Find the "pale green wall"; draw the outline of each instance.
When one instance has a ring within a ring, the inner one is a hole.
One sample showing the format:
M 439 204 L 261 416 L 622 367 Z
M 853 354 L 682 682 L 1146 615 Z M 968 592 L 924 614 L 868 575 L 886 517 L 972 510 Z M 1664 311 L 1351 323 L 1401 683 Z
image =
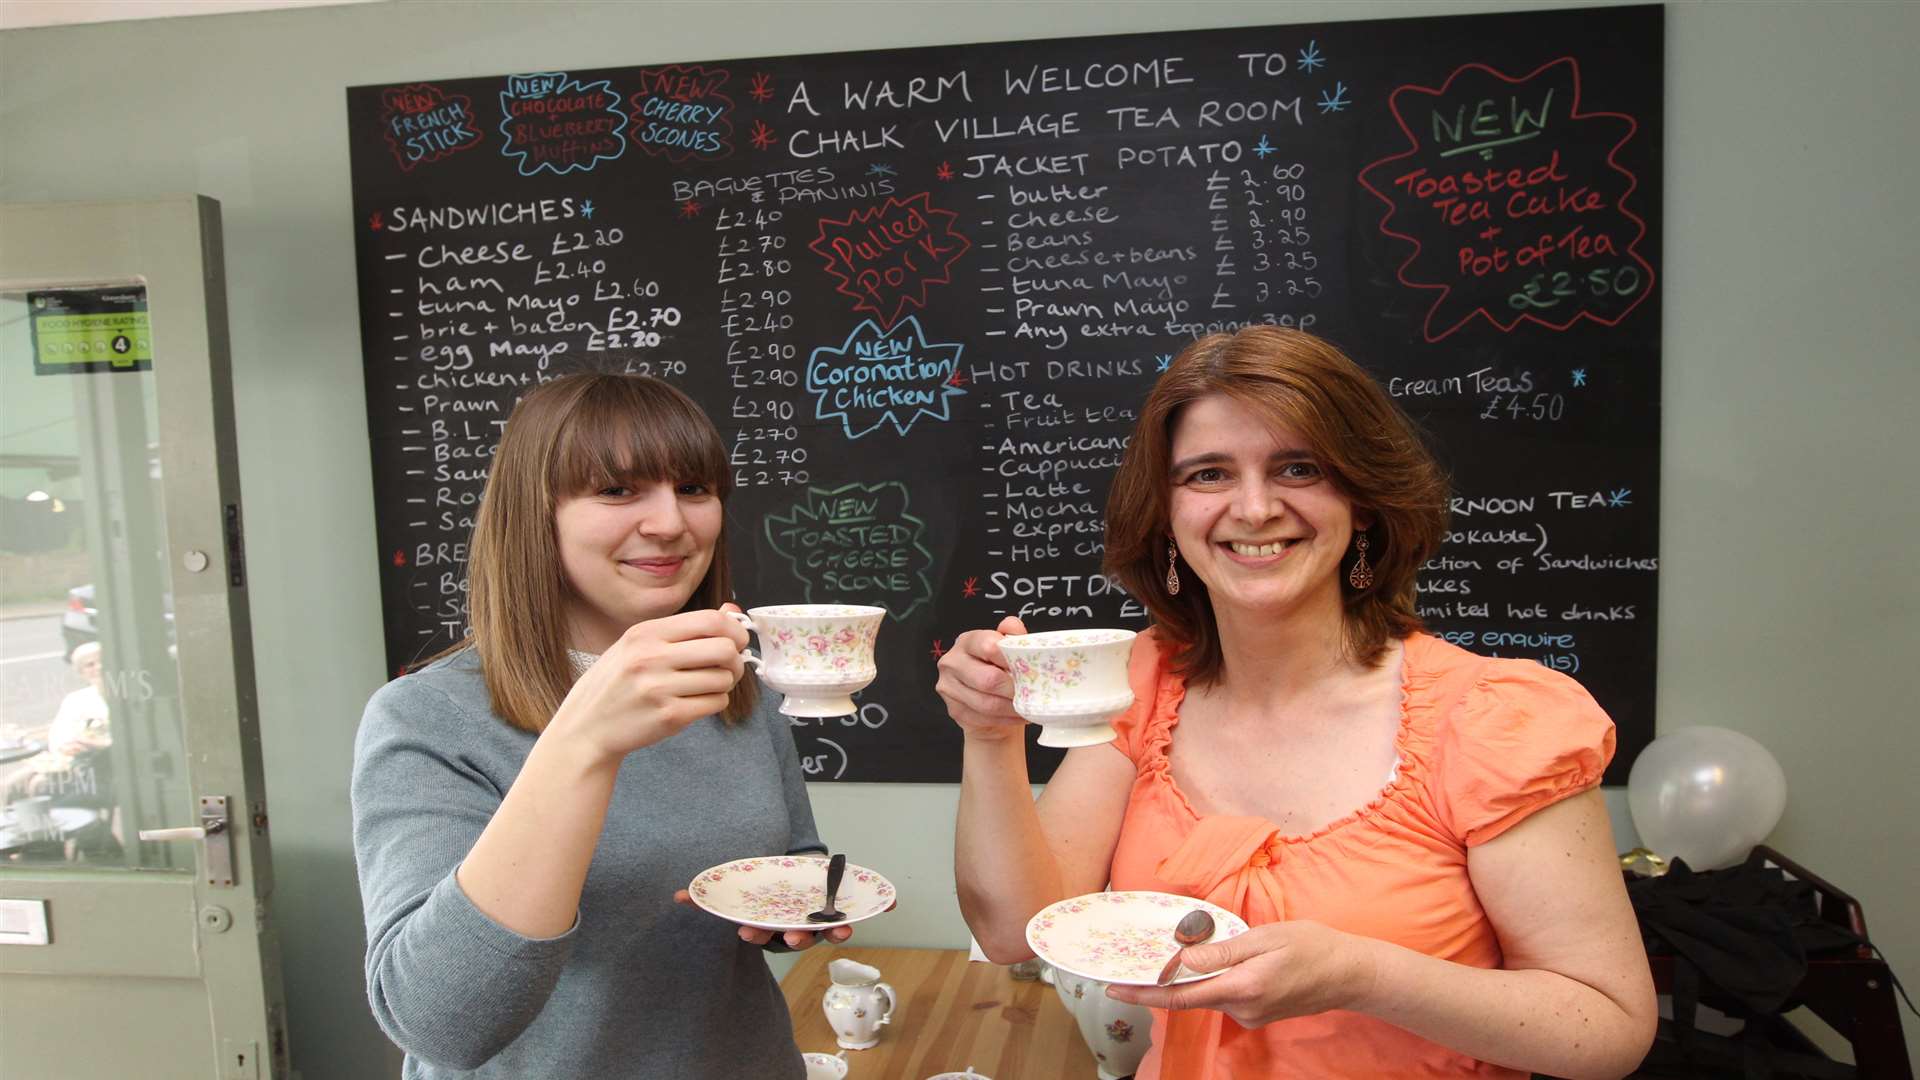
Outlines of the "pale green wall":
M 1659 708 L 1663 727 L 1715 723 L 1752 733 L 1786 766 L 1792 801 L 1773 842 L 1854 891 L 1910 984 L 1920 984 L 1915 712 L 1906 695 L 1920 634 L 1911 412 L 1920 395 L 1913 296 L 1920 223 L 1909 187 L 1920 168 L 1911 103 L 1920 99 L 1920 4 L 1681 4 L 1669 9 L 1667 71 L 1665 398 Z M 1080 34 L 1511 9 L 1494 2 L 951 3 L 629 4 L 397 3 L 0 34 L 0 197 L 10 201 L 136 197 L 195 190 L 222 201 L 261 697 L 295 1062 L 308 1080 L 393 1076 L 395 1059 L 365 1013 L 360 972 L 362 933 L 348 837 L 347 777 L 352 733 L 365 697 L 382 678 L 369 472 L 356 320 L 343 87 L 416 78 Z M 952 787 L 816 786 L 822 829 L 896 877 L 908 902 L 861 937 L 884 945 L 962 943 L 949 877 Z M 1920 1055 L 1920 1023 L 1908 1018 L 1909 1042 Z

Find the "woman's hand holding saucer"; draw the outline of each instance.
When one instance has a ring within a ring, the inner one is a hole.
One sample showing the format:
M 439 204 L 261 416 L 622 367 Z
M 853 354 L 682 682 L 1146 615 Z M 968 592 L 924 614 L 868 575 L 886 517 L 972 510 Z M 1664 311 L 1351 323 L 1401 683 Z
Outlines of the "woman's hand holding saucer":
M 1376 979 L 1374 941 L 1307 921 L 1288 921 L 1258 926 L 1225 941 L 1189 947 L 1181 954 L 1183 967 L 1195 972 L 1223 971 L 1214 978 L 1162 988 L 1113 985 L 1108 988 L 1108 996 L 1125 1002 L 1166 1009 L 1213 1009 L 1225 1013 L 1244 1028 L 1256 1028 L 1273 1021 L 1339 1009 L 1351 1009 L 1371 992 Z
M 809 948 L 823 940 L 833 944 L 842 944 L 853 936 L 853 926 L 834 926 L 823 932 L 803 931 L 787 931 L 782 934 L 775 931 L 741 925 L 736 927 L 740 939 L 747 944 L 764 947 L 779 935 L 789 950 L 797 951 Z M 691 894 L 684 888 L 674 893 L 674 902 L 692 906 Z
M 950 717 L 961 726 L 969 739 L 1019 739 L 1026 722 L 1013 708 L 1013 681 L 998 643 L 1003 637 L 1027 633 L 1022 620 L 1008 615 L 995 630 L 973 630 L 962 634 L 938 662 L 939 675 L 935 689 L 946 703 Z
M 663 741 L 699 719 L 722 712 L 745 667 L 740 652 L 748 646 L 748 633 L 720 610 L 696 610 L 638 623 L 631 627 L 576 681 L 547 730 L 581 742 L 602 762 L 615 763 L 634 750 Z

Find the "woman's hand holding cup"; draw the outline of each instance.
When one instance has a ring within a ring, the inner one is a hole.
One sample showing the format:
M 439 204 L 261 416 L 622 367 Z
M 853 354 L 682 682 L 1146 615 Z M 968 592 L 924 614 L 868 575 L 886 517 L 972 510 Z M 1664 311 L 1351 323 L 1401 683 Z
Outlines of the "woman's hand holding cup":
M 1020 739 L 1026 722 L 1013 708 L 1014 683 L 1008 665 L 998 646 L 1003 637 L 1027 633 L 1023 621 L 1009 615 L 993 630 L 973 630 L 962 634 L 939 660 L 936 690 L 946 703 L 950 717 L 961 727 L 968 739 Z
M 1020 619 L 1008 617 L 993 631 L 972 631 L 962 635 L 939 662 L 940 676 L 935 688 L 947 703 L 949 713 L 971 740 L 1019 737 L 1020 725 L 1030 721 L 1041 726 L 1040 745 L 1068 748 L 1113 741 L 1117 734 L 1109 721 L 1134 703 L 1127 670 L 1135 631 L 1115 629 L 1062 630 L 1029 635 Z
M 756 607 L 749 612 L 729 611 L 727 616 L 760 637 L 761 654 L 747 653 L 742 659 L 755 667 L 762 682 L 782 694 L 780 713 L 805 718 L 849 716 L 859 712 L 851 694 L 866 688 L 877 676 L 874 656 L 877 634 L 888 613 L 878 606 L 805 603 Z
M 746 631 L 722 611 L 709 609 L 685 612 L 632 625 L 572 687 L 546 732 L 580 744 L 600 763 L 615 765 L 631 751 L 665 740 L 701 718 L 722 712 L 745 667 L 741 654 L 750 642 Z

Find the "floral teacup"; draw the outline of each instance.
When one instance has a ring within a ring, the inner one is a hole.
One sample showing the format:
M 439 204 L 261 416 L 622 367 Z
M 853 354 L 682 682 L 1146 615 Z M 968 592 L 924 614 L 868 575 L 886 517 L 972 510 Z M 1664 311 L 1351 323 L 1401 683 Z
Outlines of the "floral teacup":
M 1079 747 L 1110 741 L 1117 735 L 1108 720 L 1129 707 L 1134 699 L 1128 680 L 1128 660 L 1135 632 L 1118 629 L 1052 631 L 1004 637 L 998 642 L 1014 679 L 1014 710 L 1029 721 L 1041 725 L 1040 744 L 1055 747 Z
M 806 1080 L 843 1080 L 848 1074 L 848 1064 L 842 1051 L 838 1056 L 815 1052 L 803 1053 L 802 1058 L 806 1068 Z
M 875 638 L 886 611 L 881 607 L 823 604 L 798 604 L 751 608 L 745 615 L 732 611 L 726 614 L 758 635 L 761 655 L 746 650 L 742 656 L 757 669 L 762 681 L 785 696 L 779 711 L 785 715 L 804 717 L 845 716 L 857 711 L 850 695 L 868 686 L 877 675 L 874 659 Z

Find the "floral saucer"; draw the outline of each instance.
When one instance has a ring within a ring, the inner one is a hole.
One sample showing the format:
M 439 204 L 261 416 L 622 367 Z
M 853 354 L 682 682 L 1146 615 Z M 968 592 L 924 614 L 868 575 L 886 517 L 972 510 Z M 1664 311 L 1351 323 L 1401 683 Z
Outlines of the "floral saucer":
M 1209 912 L 1216 926 L 1209 942 L 1225 940 L 1247 932 L 1248 926 L 1239 916 L 1199 899 L 1158 892 L 1097 892 L 1057 902 L 1039 911 L 1027 924 L 1026 939 L 1037 955 L 1058 969 L 1084 978 L 1120 985 L 1151 986 L 1176 948 L 1173 929 L 1183 916 L 1197 908 Z M 1187 973 L 1173 981 L 1183 983 L 1209 978 L 1218 973 Z
M 830 922 L 810 921 L 807 913 L 823 909 L 828 859 L 824 856 L 793 855 L 742 859 L 712 867 L 696 876 L 687 888 L 694 903 L 702 909 L 737 924 L 775 931 L 819 930 L 858 922 L 890 910 L 896 900 L 895 888 L 886 878 L 867 868 L 848 863 L 838 890 L 837 906 L 845 918 Z

